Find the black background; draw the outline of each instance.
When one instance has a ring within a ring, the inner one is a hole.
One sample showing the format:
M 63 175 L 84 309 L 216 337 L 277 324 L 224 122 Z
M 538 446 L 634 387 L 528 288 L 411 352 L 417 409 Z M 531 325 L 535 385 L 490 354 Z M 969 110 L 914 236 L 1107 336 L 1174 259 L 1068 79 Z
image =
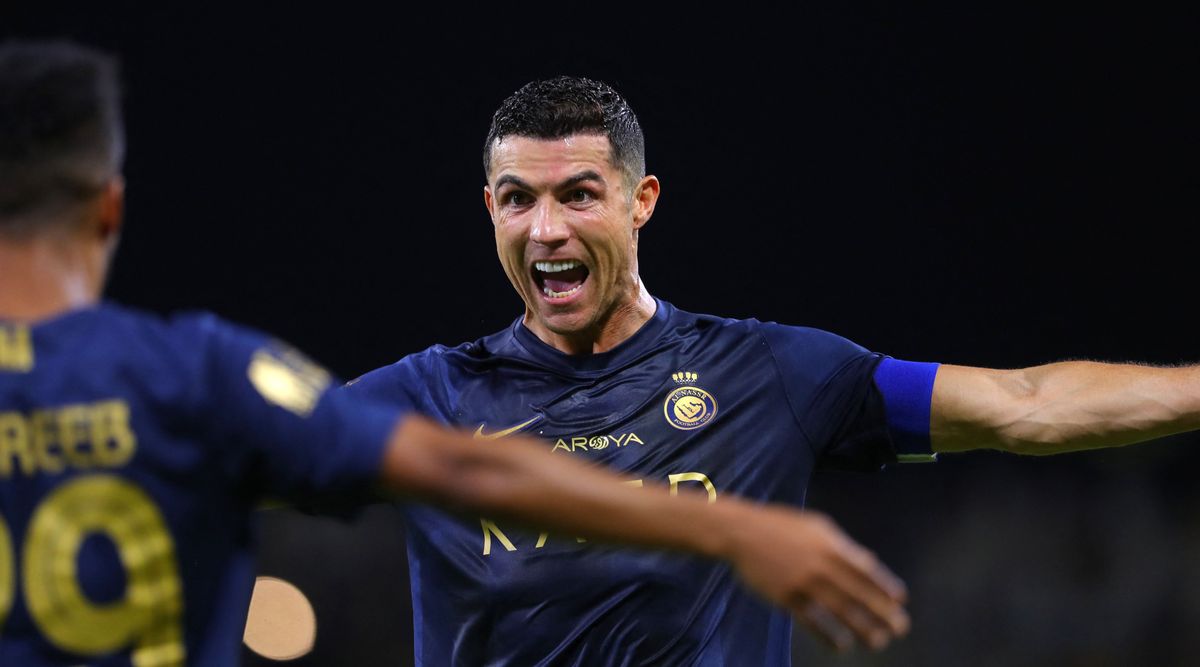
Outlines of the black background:
M 505 96 L 530 79 L 569 72 L 607 80 L 628 98 L 646 131 L 648 169 L 664 183 L 658 210 L 641 237 L 641 272 L 650 291 L 684 309 L 821 327 L 898 358 L 997 367 L 1082 358 L 1173 364 L 1196 361 L 1194 323 L 1200 51 L 1195 11 L 1017 9 L 1010 5 L 769 11 L 731 5 L 706 15 L 660 13 L 616 5 L 552 11 L 519 5 L 404 12 L 334 4 L 301 11 L 283 3 L 185 10 L 43 4 L 0 12 L 4 37 L 74 37 L 122 57 L 129 141 L 127 227 L 107 295 L 158 312 L 201 307 L 285 337 L 348 378 L 435 343 L 455 343 L 502 328 L 521 308 L 497 263 L 482 194 L 480 152 L 491 114 Z M 1036 459 L 981 452 L 874 475 L 821 474 L 809 499 L 878 553 L 911 585 L 914 634 L 881 656 L 834 659 L 801 634 L 795 655 L 806 664 L 1185 664 L 1197 649 L 1200 614 L 1200 496 L 1191 480 L 1200 440 L 1188 434 L 1134 448 Z M 350 525 L 278 512 L 266 515 L 263 571 L 287 574 L 312 594 L 322 626 L 317 651 L 297 664 L 406 664 L 407 611 L 380 592 L 404 594 L 396 519 L 382 508 Z

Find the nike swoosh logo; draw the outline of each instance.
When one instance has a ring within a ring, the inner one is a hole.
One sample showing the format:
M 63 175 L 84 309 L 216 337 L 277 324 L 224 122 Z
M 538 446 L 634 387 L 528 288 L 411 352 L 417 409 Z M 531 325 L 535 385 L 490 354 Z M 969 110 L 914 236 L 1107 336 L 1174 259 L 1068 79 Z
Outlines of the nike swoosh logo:
M 485 424 L 480 424 L 474 435 L 476 438 L 489 439 L 494 439 L 503 437 L 515 433 L 540 420 L 542 416 L 535 416 L 527 421 L 500 431 L 485 434 L 484 431 Z

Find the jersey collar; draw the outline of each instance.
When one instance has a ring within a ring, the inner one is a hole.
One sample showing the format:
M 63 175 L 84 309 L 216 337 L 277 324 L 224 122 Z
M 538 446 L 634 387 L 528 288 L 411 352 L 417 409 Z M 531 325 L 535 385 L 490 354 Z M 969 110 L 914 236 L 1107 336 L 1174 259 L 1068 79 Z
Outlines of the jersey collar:
M 656 306 L 655 314 L 631 336 L 610 350 L 601 353 L 568 355 L 545 343 L 523 324 L 523 316 L 515 319 L 511 327 L 513 338 L 527 355 L 538 363 L 570 373 L 592 373 L 621 367 L 637 359 L 652 348 L 669 321 L 674 309 L 670 304 L 655 297 Z

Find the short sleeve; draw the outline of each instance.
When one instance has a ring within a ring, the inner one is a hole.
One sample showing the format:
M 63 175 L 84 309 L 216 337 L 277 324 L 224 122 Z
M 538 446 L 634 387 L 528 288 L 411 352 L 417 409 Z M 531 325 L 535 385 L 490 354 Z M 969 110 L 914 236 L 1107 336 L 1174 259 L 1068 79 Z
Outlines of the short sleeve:
M 400 416 L 399 410 L 356 399 L 334 389 L 338 384 L 333 376 L 293 347 L 258 332 L 209 318 L 203 322 L 205 347 L 198 418 L 203 421 L 203 428 L 227 456 L 224 466 L 231 475 L 242 475 L 263 494 L 295 499 L 314 494 L 360 491 L 378 480 L 388 438 Z
M 816 329 L 765 323 L 760 329 L 775 359 L 787 397 L 799 426 L 808 438 L 821 467 L 858 470 L 877 470 L 886 464 L 896 462 L 896 455 L 888 429 L 884 401 L 872 375 L 883 357 L 837 335 Z

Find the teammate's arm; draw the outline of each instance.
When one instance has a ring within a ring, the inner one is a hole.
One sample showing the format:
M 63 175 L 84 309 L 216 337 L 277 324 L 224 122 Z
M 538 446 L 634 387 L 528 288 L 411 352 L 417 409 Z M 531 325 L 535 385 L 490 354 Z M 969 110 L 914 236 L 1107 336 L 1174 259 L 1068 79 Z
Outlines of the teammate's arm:
M 516 437 L 484 442 L 417 416 L 403 418 L 391 436 L 384 463 L 383 481 L 394 490 L 458 508 L 514 518 L 592 538 L 640 546 L 687 551 L 730 562 L 742 579 L 770 602 L 788 609 L 804 624 L 836 648 L 847 649 L 856 641 L 877 650 L 908 631 L 904 584 L 871 554 L 848 538 L 832 521 L 817 513 L 757 505 L 728 496 L 709 504 L 706 495 L 669 495 L 665 487 L 637 488 L 618 483 L 616 476 L 591 465 L 554 455 L 534 441 Z
M 1071 361 L 1014 370 L 1000 370 L 942 365 L 936 375 L 931 402 L 930 423 L 931 443 L 935 451 L 948 452 L 987 448 L 1038 455 L 1125 445 L 1200 428 L 1200 367 L 1155 367 L 1142 365 Z
M 877 559 L 846 537 L 831 521 L 815 514 L 758 506 L 728 497 L 709 505 L 707 494 L 671 496 L 664 487 L 642 489 L 628 486 L 613 472 L 551 453 L 544 443 L 515 437 L 485 441 L 417 415 L 413 407 L 384 406 L 334 389 L 330 375 L 293 348 L 256 333 L 203 320 L 185 325 L 207 333 L 210 343 L 208 386 L 221 389 L 197 392 L 204 400 L 201 421 L 213 442 L 222 443 L 223 461 L 239 479 L 248 475 L 274 496 L 292 498 L 349 492 L 379 479 L 396 492 L 464 511 L 477 512 L 600 540 L 656 548 L 675 549 L 729 561 L 745 581 L 769 601 L 794 611 L 799 619 L 839 649 L 857 642 L 879 649 L 908 630 L 903 585 Z

